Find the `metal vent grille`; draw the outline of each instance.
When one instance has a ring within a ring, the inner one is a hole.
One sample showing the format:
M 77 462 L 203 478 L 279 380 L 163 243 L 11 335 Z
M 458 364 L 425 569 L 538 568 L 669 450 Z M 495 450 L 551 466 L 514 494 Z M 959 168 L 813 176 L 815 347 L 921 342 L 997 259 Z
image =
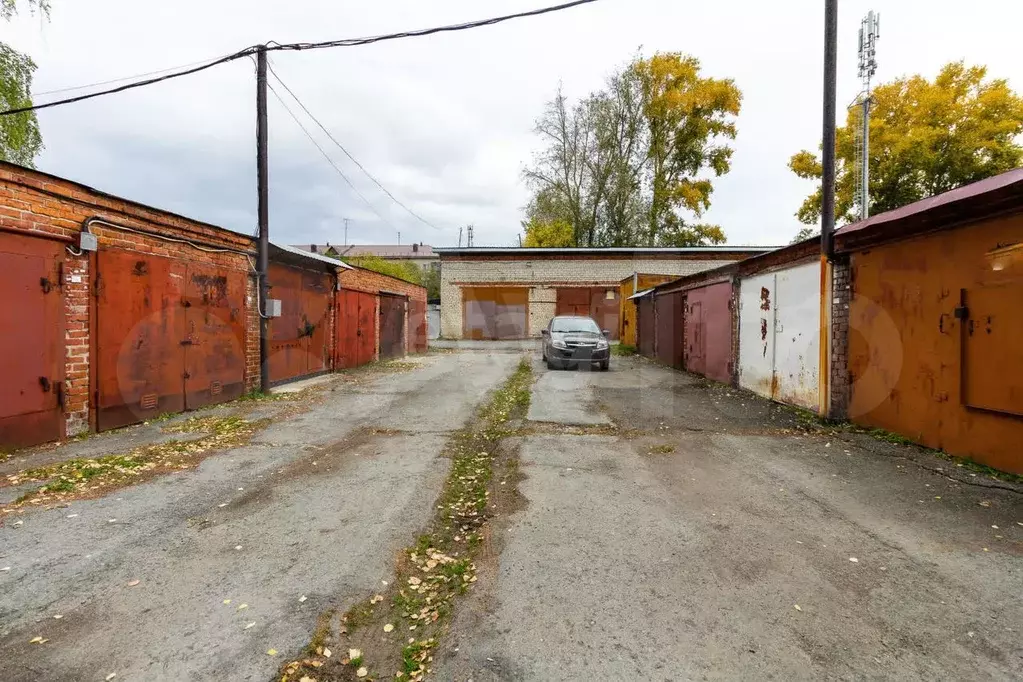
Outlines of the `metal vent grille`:
M 222 392 L 222 382 L 218 381 L 213 381 L 211 384 L 211 395 L 215 396 L 218 395 Z
M 158 395 L 154 393 L 150 394 L 147 394 L 141 397 L 140 405 L 143 410 L 150 410 L 156 408 L 158 404 Z

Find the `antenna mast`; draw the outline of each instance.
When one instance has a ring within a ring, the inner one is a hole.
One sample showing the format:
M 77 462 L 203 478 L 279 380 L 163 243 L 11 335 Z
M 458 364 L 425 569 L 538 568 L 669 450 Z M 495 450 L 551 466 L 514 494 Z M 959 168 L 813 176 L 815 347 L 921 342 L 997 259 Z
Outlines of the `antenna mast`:
M 859 218 L 863 220 L 869 217 L 869 179 L 870 137 L 871 81 L 877 70 L 876 48 L 879 37 L 879 14 L 871 10 L 863 20 L 859 31 L 858 50 L 858 74 L 864 84 L 859 104 L 862 113 L 860 126 L 855 137 L 856 155 L 855 167 L 856 177 L 856 198 L 859 209 Z

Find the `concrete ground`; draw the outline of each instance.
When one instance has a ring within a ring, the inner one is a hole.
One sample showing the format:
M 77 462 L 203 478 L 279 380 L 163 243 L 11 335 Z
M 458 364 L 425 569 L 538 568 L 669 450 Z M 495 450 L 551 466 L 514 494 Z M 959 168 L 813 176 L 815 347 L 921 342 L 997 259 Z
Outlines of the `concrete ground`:
M 995 487 L 941 459 L 844 432 L 803 431 L 796 413 L 743 393 L 635 359 L 614 358 L 611 372 L 549 372 L 536 363 L 537 381 L 524 437 L 515 439 L 521 458 L 522 510 L 497 522 L 475 592 L 460 608 L 433 675 L 438 680 L 608 680 L 769 679 L 1019 680 L 1023 669 L 1023 494 Z M 620 430 L 608 434 L 608 419 Z
M 116 673 L 116 680 L 269 680 L 283 660 L 297 655 L 310 640 L 320 614 L 332 607 L 346 608 L 393 576 L 395 554 L 412 540 L 429 517 L 448 467 L 441 455 L 448 432 L 461 428 L 480 401 L 509 375 L 519 361 L 516 354 L 475 353 L 438 355 L 415 360 L 421 368 L 349 384 L 338 376 L 306 412 L 273 422 L 248 445 L 208 457 L 199 467 L 58 508 L 4 516 L 0 542 L 0 680 L 103 680 Z M 79 456 L 97 456 L 161 436 L 158 426 L 148 425 L 17 456 L 3 466 L 12 470 Z M 273 404 L 256 408 L 272 414 Z

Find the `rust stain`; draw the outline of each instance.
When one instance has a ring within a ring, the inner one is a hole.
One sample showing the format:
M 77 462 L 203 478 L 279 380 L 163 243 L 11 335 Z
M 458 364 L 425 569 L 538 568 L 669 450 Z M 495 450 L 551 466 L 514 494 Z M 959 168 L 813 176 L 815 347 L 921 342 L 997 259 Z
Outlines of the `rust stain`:
M 770 290 L 765 287 L 762 287 L 760 296 L 761 300 L 761 309 L 768 312 L 771 308 L 770 297 Z

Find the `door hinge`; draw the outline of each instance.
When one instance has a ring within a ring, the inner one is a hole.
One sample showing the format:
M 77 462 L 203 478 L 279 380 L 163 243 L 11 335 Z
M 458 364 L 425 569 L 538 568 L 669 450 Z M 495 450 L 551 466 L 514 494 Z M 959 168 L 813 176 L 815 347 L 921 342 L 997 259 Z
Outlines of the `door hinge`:
M 62 381 L 58 381 L 54 383 L 58 407 L 59 406 L 62 410 L 65 408 L 65 396 L 63 383 Z

